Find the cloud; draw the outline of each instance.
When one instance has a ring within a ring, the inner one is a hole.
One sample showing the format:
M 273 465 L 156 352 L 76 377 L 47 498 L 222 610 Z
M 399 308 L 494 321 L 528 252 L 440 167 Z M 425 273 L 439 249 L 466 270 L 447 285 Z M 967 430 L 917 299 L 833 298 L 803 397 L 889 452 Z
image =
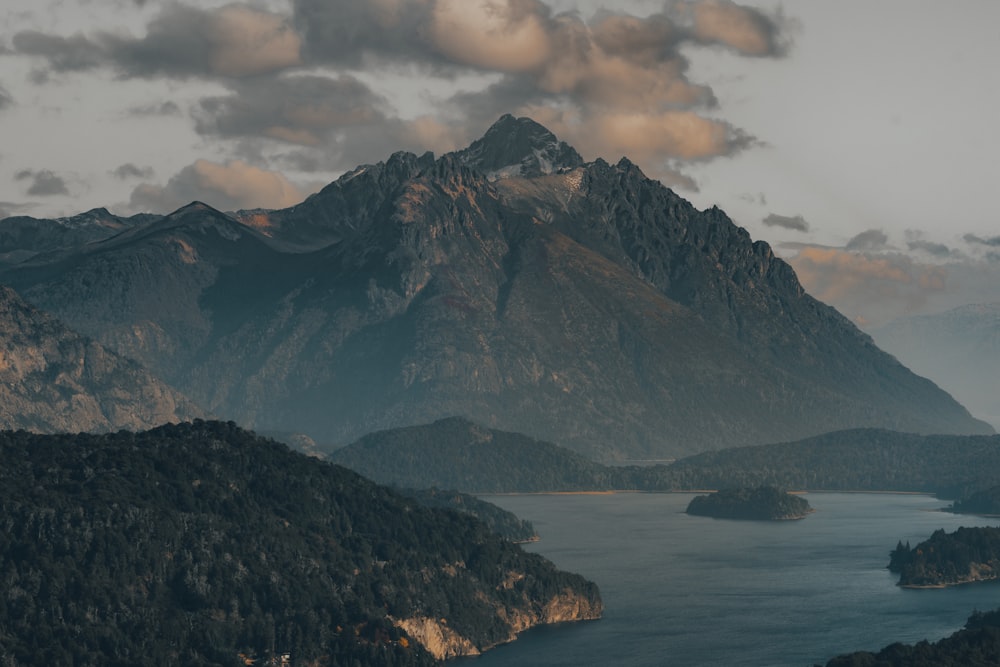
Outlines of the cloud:
M 770 227 L 778 227 L 794 231 L 805 232 L 809 231 L 809 225 L 802 215 L 790 216 L 784 216 L 772 213 L 761 220 L 764 225 Z
M 964 240 L 971 245 L 981 245 L 991 247 L 1000 247 L 1000 236 L 995 236 L 986 238 L 970 233 L 963 236 L 963 240 Z
M 780 13 L 767 13 L 726 0 L 692 0 L 665 3 L 664 10 L 642 17 L 605 9 L 586 19 L 577 13 L 557 13 L 544 0 L 292 0 L 289 16 L 237 3 L 210 10 L 176 2 L 166 3 L 154 15 L 141 38 L 106 31 L 68 37 L 25 31 L 13 37 L 15 51 L 40 59 L 49 69 L 36 71 L 38 81 L 48 74 L 108 67 L 123 77 L 205 78 L 223 83 L 230 93 L 203 98 L 192 114 L 198 133 L 239 143 L 241 149 L 256 141 L 267 145 L 268 160 L 280 144 L 302 147 L 286 157 L 339 169 L 352 168 L 351 157 L 371 163 L 400 148 L 443 152 L 477 136 L 504 112 L 535 117 L 590 159 L 601 157 L 613 161 L 626 154 L 649 174 L 670 184 L 696 190 L 697 183 L 684 173 L 684 164 L 732 155 L 758 144 L 752 135 L 717 116 L 718 101 L 710 86 L 691 79 L 688 45 L 708 45 L 726 49 L 741 57 L 782 57 L 787 50 L 789 26 Z M 437 107 L 432 116 L 405 118 L 383 98 L 350 73 L 361 71 L 373 77 L 390 70 L 411 72 L 427 80 L 427 91 L 456 90 L 459 75 L 482 83 L 455 93 L 428 92 Z M 133 116 L 180 112 L 177 106 L 132 108 Z
M 505 0 L 437 0 L 430 15 L 428 37 L 433 47 L 449 60 L 455 63 L 500 72 L 522 72 L 537 69 L 551 58 L 553 46 L 548 8 L 539 2 L 528 0 L 513 1 Z
M 125 163 L 113 170 L 111 174 L 120 180 L 124 180 L 132 178 L 151 178 L 154 174 L 154 168 L 147 166 L 143 168 L 131 163 Z
M 234 83 L 231 95 L 202 99 L 195 114 L 197 132 L 227 137 L 265 137 L 295 144 L 314 146 L 321 144 L 330 131 L 352 126 L 382 122 L 386 120 L 380 108 L 387 107 L 388 103 L 355 78 L 345 75 L 336 78 L 308 75 L 265 77 Z
M 895 317 L 918 312 L 934 294 L 943 294 L 948 287 L 949 270 L 946 266 L 922 264 L 903 254 L 873 255 L 836 248 L 807 246 L 800 249 L 797 255 L 789 260 L 806 290 L 818 299 L 835 307 L 852 320 L 875 326 Z
M 872 229 L 860 233 L 849 240 L 844 249 L 851 251 L 859 251 L 863 250 L 872 251 L 881 250 L 888 247 L 888 236 L 882 230 Z
M 729 2 L 706 0 L 675 4 L 672 9 L 641 18 L 618 12 L 601 11 L 589 23 L 576 14 L 556 14 L 540 0 L 379 0 L 361 4 L 344 0 L 294 0 L 294 21 L 303 34 L 303 51 L 311 61 L 351 67 L 403 64 L 443 77 L 464 69 L 494 74 L 500 78 L 484 90 L 457 94 L 442 105 L 454 118 L 438 118 L 461 126 L 465 134 L 480 132 L 504 112 L 530 115 L 590 157 L 602 156 L 614 160 L 625 153 L 648 170 L 694 185 L 693 181 L 679 172 L 677 163 L 733 154 L 756 143 L 745 131 L 703 113 L 718 104 L 711 88 L 688 79 L 689 62 L 683 51 L 684 44 L 714 44 L 742 55 L 778 57 L 784 53 L 785 23 L 780 15 L 770 15 Z
M 148 25 L 146 35 L 138 38 L 103 31 L 92 36 L 76 35 L 69 37 L 49 35 L 36 31 L 26 31 L 14 35 L 12 42 L 16 53 L 44 58 L 52 72 L 82 71 L 104 66 L 114 67 L 124 77 L 152 77 L 162 75 L 174 77 L 205 76 L 241 77 L 276 71 L 301 64 L 301 40 L 288 22 L 279 15 L 241 5 L 229 5 L 211 11 L 181 4 L 167 4 Z
M 179 105 L 170 100 L 159 103 L 155 103 L 134 107 L 128 110 L 129 115 L 140 117 L 145 116 L 168 116 L 179 115 L 181 112 Z
M 951 250 L 944 244 L 943 244 L 920 239 L 907 242 L 907 248 L 912 251 L 921 251 L 929 255 L 940 258 L 945 258 L 951 255 Z
M 755 8 L 738 5 L 728 0 L 687 0 L 673 3 L 670 14 L 681 25 L 687 28 L 696 40 L 703 44 L 724 46 L 747 56 L 768 56 L 783 55 L 788 48 L 787 35 L 788 24 L 780 13 L 768 15 Z
M 47 196 L 68 195 L 69 193 L 65 180 L 50 170 L 21 170 L 14 176 L 17 181 L 30 180 L 31 184 L 26 193 L 33 196 Z
M 19 215 L 23 212 L 31 209 L 34 205 L 21 203 L 0 201 L 0 220 Z
M 308 194 L 279 174 L 237 160 L 221 164 L 199 159 L 172 177 L 165 186 L 142 184 L 134 189 L 131 196 L 130 206 L 132 210 L 159 213 L 168 213 L 193 201 L 202 201 L 220 210 L 231 210 L 261 208 L 283 208 L 301 202 Z
M 0 84 L 0 111 L 1 111 L 14 105 L 14 99 L 8 91 Z
M 12 45 L 16 53 L 44 58 L 48 63 L 50 69 L 56 72 L 69 72 L 89 70 L 100 66 L 106 62 L 107 52 L 101 45 L 82 35 L 67 37 L 50 35 L 37 31 L 25 31 L 13 35 Z M 36 80 L 45 78 L 43 76 L 36 76 Z

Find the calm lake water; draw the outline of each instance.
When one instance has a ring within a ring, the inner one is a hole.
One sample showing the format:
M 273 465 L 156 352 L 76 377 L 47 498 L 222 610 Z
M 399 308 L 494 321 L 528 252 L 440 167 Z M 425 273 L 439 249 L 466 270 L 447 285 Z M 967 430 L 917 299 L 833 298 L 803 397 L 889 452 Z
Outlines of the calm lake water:
M 543 540 L 525 547 L 545 555 L 561 568 L 579 573 L 598 583 L 606 607 L 603 620 L 536 629 L 523 634 L 519 640 L 474 659 L 460 661 L 461 667 L 618 665 L 623 666 L 695 666 L 726 665 L 811 667 L 845 651 L 878 649 L 895 641 L 936 640 L 959 629 L 973 610 L 1000 608 L 1000 585 L 990 583 L 935 590 L 906 590 L 895 586 L 896 578 L 884 568 L 898 539 L 915 545 L 940 527 L 950 531 L 962 525 L 998 525 L 997 520 L 938 512 L 947 503 L 921 495 L 813 493 L 805 495 L 816 512 L 803 520 L 786 522 L 741 522 L 689 516 L 683 513 L 693 494 L 622 494 L 604 495 L 553 495 L 489 496 L 485 498 L 533 522 Z

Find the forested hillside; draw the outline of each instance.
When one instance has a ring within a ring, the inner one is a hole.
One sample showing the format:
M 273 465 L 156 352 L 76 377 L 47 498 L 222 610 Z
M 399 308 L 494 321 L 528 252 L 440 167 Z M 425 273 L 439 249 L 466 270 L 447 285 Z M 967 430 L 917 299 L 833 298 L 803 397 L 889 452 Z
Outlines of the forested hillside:
M 340 664 L 421 665 L 449 655 L 472 654 L 513 638 L 516 633 L 534 624 L 597 617 L 602 609 L 596 586 L 493 534 L 482 523 L 454 511 L 427 509 L 340 467 L 301 455 L 224 422 L 195 422 L 134 434 L 40 436 L 23 432 L 0 432 L 0 656 L 16 665 L 237 665 L 247 658 L 271 658 L 289 653 L 293 664 Z

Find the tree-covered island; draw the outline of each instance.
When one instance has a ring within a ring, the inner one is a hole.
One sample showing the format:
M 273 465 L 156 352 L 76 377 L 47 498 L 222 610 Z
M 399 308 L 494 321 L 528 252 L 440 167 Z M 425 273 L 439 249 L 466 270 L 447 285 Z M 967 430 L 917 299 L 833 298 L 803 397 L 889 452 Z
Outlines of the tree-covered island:
M 990 527 L 961 527 L 952 533 L 946 533 L 943 529 L 935 531 L 930 538 L 911 548 L 909 544 L 898 543 L 896 547 L 890 554 L 889 570 L 900 574 L 899 585 L 912 588 L 939 587 L 1000 579 L 1000 528 Z
M 718 518 L 752 520 L 782 520 L 801 519 L 813 511 L 806 499 L 769 486 L 724 489 L 708 495 L 697 496 L 691 500 L 686 510 L 688 514 Z

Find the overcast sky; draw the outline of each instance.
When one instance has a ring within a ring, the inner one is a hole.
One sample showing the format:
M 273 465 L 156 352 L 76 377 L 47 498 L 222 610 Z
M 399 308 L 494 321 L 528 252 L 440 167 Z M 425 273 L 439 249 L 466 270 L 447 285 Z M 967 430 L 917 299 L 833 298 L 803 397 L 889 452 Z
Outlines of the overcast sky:
M 531 115 L 591 159 L 628 157 L 701 208 L 716 204 L 794 265 L 808 290 L 867 327 L 900 315 L 937 311 L 966 302 L 1000 302 L 1000 221 L 994 196 L 1000 138 L 998 82 L 1000 2 L 964 0 L 946 3 L 914 0 L 762 2 L 629 0 L 262 0 L 244 3 L 137 0 L 5 0 L 0 15 L 0 216 L 56 217 L 104 205 L 116 213 L 167 212 L 197 198 L 224 210 L 292 205 L 356 164 L 380 161 L 396 150 L 443 152 L 468 145 L 502 114 Z

